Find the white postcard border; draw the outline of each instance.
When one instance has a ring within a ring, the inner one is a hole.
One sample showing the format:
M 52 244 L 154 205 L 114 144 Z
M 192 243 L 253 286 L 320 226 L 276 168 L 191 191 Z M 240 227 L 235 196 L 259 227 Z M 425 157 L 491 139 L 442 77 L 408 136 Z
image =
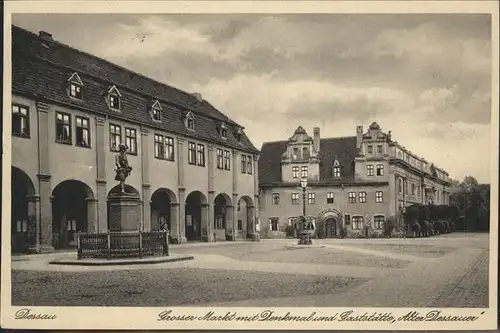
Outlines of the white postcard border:
M 498 86 L 499 82 L 498 45 L 498 1 L 448 1 L 436 2 L 414 1 L 354 1 L 336 2 L 294 1 L 286 3 L 275 1 L 257 2 L 251 1 L 99 1 L 5 1 L 4 17 L 4 105 L 11 104 L 11 47 L 11 13 L 147 13 L 151 14 L 170 13 L 310 13 L 314 12 L 337 13 L 490 13 L 492 17 L 492 106 L 490 159 L 491 200 L 489 278 L 489 309 L 470 308 L 466 309 L 380 308 L 250 308 L 172 307 L 153 308 L 138 307 L 29 307 L 33 313 L 55 315 L 56 319 L 36 320 L 15 320 L 15 314 L 24 307 L 11 306 L 11 290 L 10 223 L 2 223 L 1 325 L 5 328 L 36 329 L 201 329 L 312 329 L 379 330 L 477 330 L 496 329 L 497 315 L 497 285 L 498 221 L 497 217 L 498 189 L 498 113 L 499 107 Z M 434 310 L 442 311 L 441 315 L 460 316 L 479 316 L 476 321 L 397 321 L 393 322 L 339 321 L 249 320 L 255 316 L 263 318 L 273 312 L 270 316 L 283 316 L 288 312 L 293 316 L 308 316 L 313 312 L 318 317 L 329 316 L 351 310 L 356 314 L 390 312 L 396 319 L 414 311 L 424 314 Z M 4 106 L 3 135 L 3 154 L 2 221 L 10 221 L 11 113 Z M 202 317 L 212 310 L 216 316 L 236 312 L 236 316 L 248 316 L 249 321 L 223 320 L 159 320 L 161 313 L 170 310 L 171 314 Z

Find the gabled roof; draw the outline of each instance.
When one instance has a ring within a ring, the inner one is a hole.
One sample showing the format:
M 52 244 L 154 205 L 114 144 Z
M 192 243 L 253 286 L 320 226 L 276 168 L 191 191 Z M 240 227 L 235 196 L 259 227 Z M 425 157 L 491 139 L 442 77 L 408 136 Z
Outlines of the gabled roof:
M 117 117 L 174 133 L 209 141 L 255 153 L 259 152 L 244 133 L 239 141 L 229 132 L 227 140 L 221 140 L 216 127 L 218 122 L 223 121 L 232 126 L 239 125 L 215 108 L 205 100 L 200 101 L 192 94 L 156 81 L 100 58 L 55 41 L 43 39 L 43 45 L 40 36 L 12 25 L 12 89 L 13 93 L 34 97 L 43 98 L 55 103 L 82 109 L 104 115 Z M 85 87 L 85 98 L 81 101 L 72 100 L 66 92 L 67 78 L 77 71 Z M 111 114 L 103 96 L 114 84 L 121 93 L 120 114 Z M 154 99 L 161 101 L 162 107 L 161 116 L 165 121 L 161 124 L 153 121 L 147 111 Z M 182 119 L 187 111 L 193 111 L 197 120 L 195 133 L 186 129 Z
M 77 72 L 75 72 L 68 78 L 68 82 L 71 82 L 79 84 L 79 85 L 83 85 L 83 83 L 80 78 Z
M 351 137 L 329 138 L 320 139 L 320 150 L 319 154 L 320 162 L 320 181 L 336 181 L 340 182 L 349 180 L 350 181 L 354 180 L 354 161 L 356 154 L 356 136 Z M 287 147 L 288 141 L 277 141 L 275 142 L 267 142 L 263 144 L 259 160 L 259 182 L 262 184 L 269 183 L 280 182 L 282 178 L 281 169 L 281 156 Z M 341 178 L 337 179 L 333 177 L 333 167 L 335 160 L 338 160 L 341 168 Z

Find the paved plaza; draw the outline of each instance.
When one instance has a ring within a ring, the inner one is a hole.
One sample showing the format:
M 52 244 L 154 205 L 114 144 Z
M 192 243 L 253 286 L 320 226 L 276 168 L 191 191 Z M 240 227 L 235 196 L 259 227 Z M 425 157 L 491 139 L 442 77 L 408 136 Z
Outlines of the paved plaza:
M 12 304 L 27 306 L 261 306 L 370 307 L 488 307 L 488 280 L 489 234 L 454 233 L 427 238 L 407 239 L 334 239 L 316 240 L 310 248 L 298 247 L 293 239 L 265 240 L 258 242 L 233 242 L 172 245 L 172 254 L 192 254 L 195 260 L 149 265 L 91 267 L 48 265 L 49 261 L 58 258 L 76 257 L 76 252 L 12 257 Z

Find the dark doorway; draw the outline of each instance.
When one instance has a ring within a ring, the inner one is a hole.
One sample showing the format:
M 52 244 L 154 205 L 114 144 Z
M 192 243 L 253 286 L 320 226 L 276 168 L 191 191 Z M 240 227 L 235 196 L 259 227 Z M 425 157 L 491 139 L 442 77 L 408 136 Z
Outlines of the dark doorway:
M 223 194 L 219 194 L 215 199 L 214 204 L 214 230 L 224 230 L 226 229 L 227 219 L 226 209 L 229 204 Z
M 87 215 L 88 217 L 88 208 L 87 199 L 93 199 L 93 194 L 89 187 L 85 184 L 79 181 L 73 180 L 69 180 L 59 183 L 53 191 L 52 208 L 53 225 L 52 229 L 53 235 L 53 245 L 55 249 L 76 247 L 76 234 L 79 232 L 87 232 L 88 224 Z
M 12 252 L 27 252 L 30 243 L 32 244 L 36 243 L 36 239 L 29 239 L 35 237 L 36 237 L 36 223 L 34 216 L 30 217 L 29 214 L 28 196 L 34 195 L 34 187 L 28 175 L 18 168 L 12 167 L 11 192 L 11 238 Z
M 335 238 L 337 234 L 337 223 L 335 219 L 333 218 L 327 218 L 325 222 L 325 237 L 328 238 Z
M 153 193 L 151 200 L 151 231 L 166 230 L 171 230 L 171 204 L 172 202 L 169 194 L 167 190 L 159 189 Z
M 206 203 L 206 199 L 202 193 L 198 191 L 195 191 L 190 193 L 186 199 L 185 214 L 185 234 L 188 241 L 201 241 L 201 236 L 202 232 L 201 228 L 202 212 L 203 207 Z

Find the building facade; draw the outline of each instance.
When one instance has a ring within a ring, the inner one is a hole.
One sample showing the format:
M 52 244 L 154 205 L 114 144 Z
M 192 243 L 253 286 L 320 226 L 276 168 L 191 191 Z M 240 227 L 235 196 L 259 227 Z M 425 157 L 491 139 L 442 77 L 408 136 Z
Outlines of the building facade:
M 227 235 L 232 235 L 231 239 L 245 239 L 255 228 L 255 222 L 258 215 L 258 151 L 244 134 L 244 128 L 216 109 L 199 94 L 184 92 L 55 41 L 50 34 L 41 31 L 38 35 L 14 26 L 12 30 L 12 226 L 13 250 L 44 251 L 59 247 L 74 246 L 76 232 L 107 232 L 107 196 L 118 183 L 115 179 L 115 157 L 120 144 L 126 144 L 129 163 L 133 169 L 126 181 L 127 190 L 139 195 L 142 202 L 142 214 L 137 228 L 145 231 L 169 228 L 173 241 L 200 240 L 211 241 L 225 240 Z
M 365 133 L 362 126 L 356 127 L 356 136 L 335 138 L 320 138 L 320 128 L 314 128 L 313 137 L 309 136 L 303 128 L 299 127 L 287 141 L 271 142 L 263 144 L 259 161 L 261 236 L 271 238 L 284 237 L 286 228 L 294 227 L 302 213 L 303 207 L 303 190 L 300 184 L 302 178 L 308 179 L 305 194 L 306 215 L 312 217 L 316 224 L 323 226 L 325 237 L 338 237 L 341 227 L 345 226 L 349 235 L 361 235 L 376 232 L 382 233 L 386 219 L 391 216 L 399 217 L 401 212 L 408 206 L 415 203 L 449 204 L 449 182 L 448 173 L 422 158 L 417 156 L 397 142 L 392 140 L 390 132 L 384 133 L 378 124 L 373 122 Z

